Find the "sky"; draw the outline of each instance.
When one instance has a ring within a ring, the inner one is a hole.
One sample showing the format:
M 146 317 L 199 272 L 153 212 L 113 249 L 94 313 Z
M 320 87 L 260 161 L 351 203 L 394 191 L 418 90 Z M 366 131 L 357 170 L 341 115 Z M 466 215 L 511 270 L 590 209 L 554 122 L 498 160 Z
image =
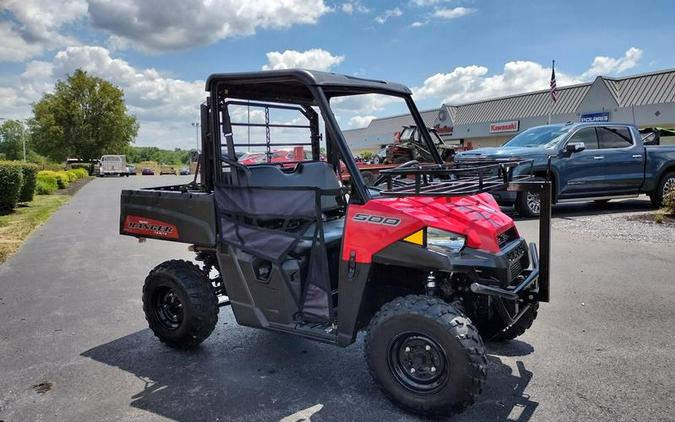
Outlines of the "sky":
M 79 68 L 111 81 L 124 90 L 129 111 L 136 116 L 141 126 L 135 145 L 190 148 L 195 144 L 195 131 L 190 123 L 198 121 L 199 105 L 205 98 L 204 81 L 212 73 L 248 71 L 302 67 L 399 82 L 411 87 L 419 109 L 431 109 L 443 103 L 454 104 L 548 88 L 552 62 L 555 58 L 558 87 L 592 80 L 598 75 L 621 76 L 675 67 L 672 43 L 675 38 L 675 26 L 664 17 L 675 16 L 675 2 L 642 0 L 585 1 L 503 0 L 401 0 L 397 1 L 267 0 L 244 1 L 230 0 L 0 0 L 0 118 L 26 119 L 31 117 L 31 104 L 53 89 L 54 83 Z M 363 101 L 353 102 L 340 118 L 344 128 L 363 127 L 373 118 L 393 113 L 386 104 Z

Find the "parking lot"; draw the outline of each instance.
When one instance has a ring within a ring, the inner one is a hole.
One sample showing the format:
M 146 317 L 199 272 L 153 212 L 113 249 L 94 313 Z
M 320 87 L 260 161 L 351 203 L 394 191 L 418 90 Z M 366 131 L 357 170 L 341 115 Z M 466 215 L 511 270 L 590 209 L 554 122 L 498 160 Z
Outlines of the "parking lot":
M 237 326 L 229 308 L 221 308 L 217 331 L 195 352 L 180 352 L 161 345 L 148 330 L 141 307 L 141 287 L 148 270 L 166 259 L 192 258 L 185 245 L 151 240 L 141 244 L 135 239 L 118 235 L 120 189 L 182 183 L 190 178 L 174 176 L 97 179 L 85 186 L 20 248 L 0 269 L 0 421 L 117 421 L 144 420 L 208 421 L 293 420 L 416 420 L 415 416 L 401 412 L 380 393 L 368 374 L 362 355 L 362 341 L 344 349 L 289 336 Z M 552 259 L 552 303 L 542 305 L 534 327 L 516 341 L 488 344 L 489 370 L 486 388 L 473 408 L 452 420 L 592 421 L 672 420 L 675 413 L 675 282 L 675 229 L 631 221 L 628 216 L 649 211 L 647 199 L 612 202 L 605 208 L 590 204 L 560 206 L 554 211 Z M 536 221 L 519 220 L 517 226 L 527 239 L 536 239 Z

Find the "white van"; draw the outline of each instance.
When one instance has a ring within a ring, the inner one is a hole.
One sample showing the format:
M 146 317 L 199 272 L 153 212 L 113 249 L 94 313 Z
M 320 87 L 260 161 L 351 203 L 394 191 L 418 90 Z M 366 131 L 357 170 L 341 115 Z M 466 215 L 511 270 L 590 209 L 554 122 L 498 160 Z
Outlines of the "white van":
M 108 175 L 127 176 L 129 175 L 129 170 L 127 166 L 126 159 L 126 155 L 103 155 L 100 161 L 99 172 L 99 176 L 103 177 Z

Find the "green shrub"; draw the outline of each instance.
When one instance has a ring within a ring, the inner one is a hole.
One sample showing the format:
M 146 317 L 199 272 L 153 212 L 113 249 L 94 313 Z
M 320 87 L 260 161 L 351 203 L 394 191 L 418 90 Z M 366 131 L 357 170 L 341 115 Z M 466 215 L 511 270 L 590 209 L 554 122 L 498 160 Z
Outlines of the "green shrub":
M 67 178 L 69 183 L 71 183 L 77 180 L 77 174 L 70 171 L 63 170 L 58 173 L 64 174 Z
M 47 175 L 47 174 L 52 176 L 56 178 L 57 181 L 58 189 L 64 189 L 69 186 L 69 179 L 68 175 L 63 172 L 59 171 L 55 171 L 45 170 L 44 171 L 40 171 L 39 174 Z
M 58 189 L 58 183 L 56 175 L 49 171 L 40 171 L 37 176 L 36 193 L 44 195 L 47 195 L 52 193 Z
M 19 202 L 28 202 L 32 201 L 36 187 L 37 175 L 39 167 L 35 164 L 29 163 L 19 163 L 22 170 L 23 178 L 22 186 L 19 199 Z
M 666 213 L 670 215 L 675 215 L 675 187 L 668 192 L 664 195 L 663 200 L 663 206 Z
M 58 189 L 57 179 L 52 176 L 45 176 L 37 179 L 36 184 L 36 188 L 35 192 L 39 195 L 47 195 L 51 194 Z
M 70 166 L 72 170 L 83 169 L 87 171 L 87 175 L 88 175 L 90 170 L 92 167 L 92 165 L 83 163 L 74 163 L 70 165 Z
M 79 168 L 74 168 L 71 170 L 70 171 L 77 174 L 78 178 L 78 179 L 85 178 L 89 176 L 89 172 L 85 168 L 77 167 Z
M 20 196 L 23 179 L 23 173 L 20 165 L 14 162 L 0 162 L 0 210 L 10 210 L 15 207 Z

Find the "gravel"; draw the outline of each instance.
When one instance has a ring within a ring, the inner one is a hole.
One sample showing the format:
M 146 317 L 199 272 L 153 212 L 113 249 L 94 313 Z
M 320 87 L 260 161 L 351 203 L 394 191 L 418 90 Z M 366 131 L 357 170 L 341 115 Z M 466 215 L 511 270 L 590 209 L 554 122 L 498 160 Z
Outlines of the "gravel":
M 631 242 L 668 243 L 675 244 L 675 220 L 667 218 L 661 224 L 657 224 L 654 219 L 654 211 L 628 212 L 569 216 L 565 215 L 557 216 L 553 213 L 553 228 L 578 235 L 584 238 L 600 239 L 605 238 L 616 239 Z

